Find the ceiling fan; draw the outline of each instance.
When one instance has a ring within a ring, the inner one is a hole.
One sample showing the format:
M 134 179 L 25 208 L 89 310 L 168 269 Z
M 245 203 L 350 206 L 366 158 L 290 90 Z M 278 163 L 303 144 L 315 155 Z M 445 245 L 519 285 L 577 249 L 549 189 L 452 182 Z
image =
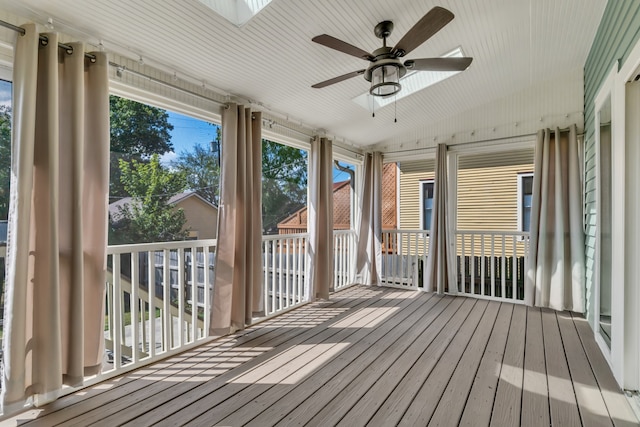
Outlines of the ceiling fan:
M 382 47 L 370 53 L 348 43 L 331 36 L 325 34 L 314 37 L 312 41 L 322 45 L 371 62 L 368 68 L 355 71 L 315 84 L 312 88 L 323 88 L 359 75 L 364 75 L 365 80 L 371 82 L 370 94 L 375 96 L 386 97 L 397 94 L 401 89 L 400 79 L 410 70 L 425 71 L 463 71 L 468 68 L 474 58 L 468 57 L 446 57 L 411 59 L 402 62 L 400 59 L 419 46 L 438 32 L 454 18 L 453 12 L 441 7 L 434 7 L 414 25 L 394 47 L 387 47 L 387 40 L 393 29 L 393 23 L 389 21 L 384 21 L 377 24 L 374 29 L 374 34 L 384 42 Z

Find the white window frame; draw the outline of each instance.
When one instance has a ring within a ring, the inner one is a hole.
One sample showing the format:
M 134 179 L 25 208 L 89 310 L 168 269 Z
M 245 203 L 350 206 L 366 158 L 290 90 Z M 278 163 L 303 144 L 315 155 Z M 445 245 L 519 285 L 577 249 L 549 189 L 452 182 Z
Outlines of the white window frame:
M 423 206 L 424 198 L 424 184 L 431 184 L 435 186 L 435 179 L 421 179 L 419 182 L 419 229 L 424 230 L 431 230 L 424 227 L 424 204 Z
M 529 177 L 533 178 L 533 172 L 527 172 L 523 173 L 518 173 L 517 178 L 517 228 L 519 232 L 524 232 L 523 227 L 523 206 L 522 204 L 524 192 L 523 185 L 524 178 L 528 178 Z

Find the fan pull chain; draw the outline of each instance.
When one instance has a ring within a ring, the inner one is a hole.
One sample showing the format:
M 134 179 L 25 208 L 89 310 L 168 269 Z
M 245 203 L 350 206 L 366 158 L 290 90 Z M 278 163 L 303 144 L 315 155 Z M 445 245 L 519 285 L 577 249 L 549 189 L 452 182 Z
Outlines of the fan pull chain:
M 397 96 L 398 95 L 394 96 L 394 123 L 397 123 Z
M 372 117 L 375 118 L 375 101 L 372 96 L 371 98 L 372 102 Z

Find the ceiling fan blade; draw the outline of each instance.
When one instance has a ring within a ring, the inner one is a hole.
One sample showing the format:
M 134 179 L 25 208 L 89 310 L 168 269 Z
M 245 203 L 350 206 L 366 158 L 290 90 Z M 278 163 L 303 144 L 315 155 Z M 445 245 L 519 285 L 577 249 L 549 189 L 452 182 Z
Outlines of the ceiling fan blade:
M 408 70 L 429 71 L 463 71 L 467 69 L 474 59 L 470 57 L 452 57 L 446 58 L 426 58 L 410 60 L 405 61 L 404 65 Z
M 369 53 L 359 48 L 329 35 L 324 34 L 312 38 L 312 41 L 325 46 L 339 51 L 359 58 L 371 61 L 375 58 Z
M 448 10 L 441 7 L 434 7 L 413 26 L 396 45 L 393 50 L 396 57 L 401 57 L 407 54 L 419 46 L 435 34 L 451 21 L 454 17 L 453 13 Z
M 362 70 L 355 71 L 350 73 L 339 76 L 322 82 L 312 85 L 312 88 L 323 88 L 330 85 L 343 81 L 356 76 L 364 74 L 365 70 L 366 69 L 362 69 Z

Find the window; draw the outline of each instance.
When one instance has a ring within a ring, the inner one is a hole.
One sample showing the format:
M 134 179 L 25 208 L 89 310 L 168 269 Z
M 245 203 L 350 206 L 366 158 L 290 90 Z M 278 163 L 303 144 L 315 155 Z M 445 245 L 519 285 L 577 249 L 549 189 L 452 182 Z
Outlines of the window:
M 420 195 L 421 205 L 421 223 L 422 229 L 426 230 L 430 230 L 432 217 L 433 207 L 434 185 L 434 180 L 427 180 L 420 183 L 421 187 L 420 188 L 421 197 Z
M 530 224 L 532 201 L 533 177 L 533 173 L 524 173 L 518 175 L 518 231 L 530 232 Z

